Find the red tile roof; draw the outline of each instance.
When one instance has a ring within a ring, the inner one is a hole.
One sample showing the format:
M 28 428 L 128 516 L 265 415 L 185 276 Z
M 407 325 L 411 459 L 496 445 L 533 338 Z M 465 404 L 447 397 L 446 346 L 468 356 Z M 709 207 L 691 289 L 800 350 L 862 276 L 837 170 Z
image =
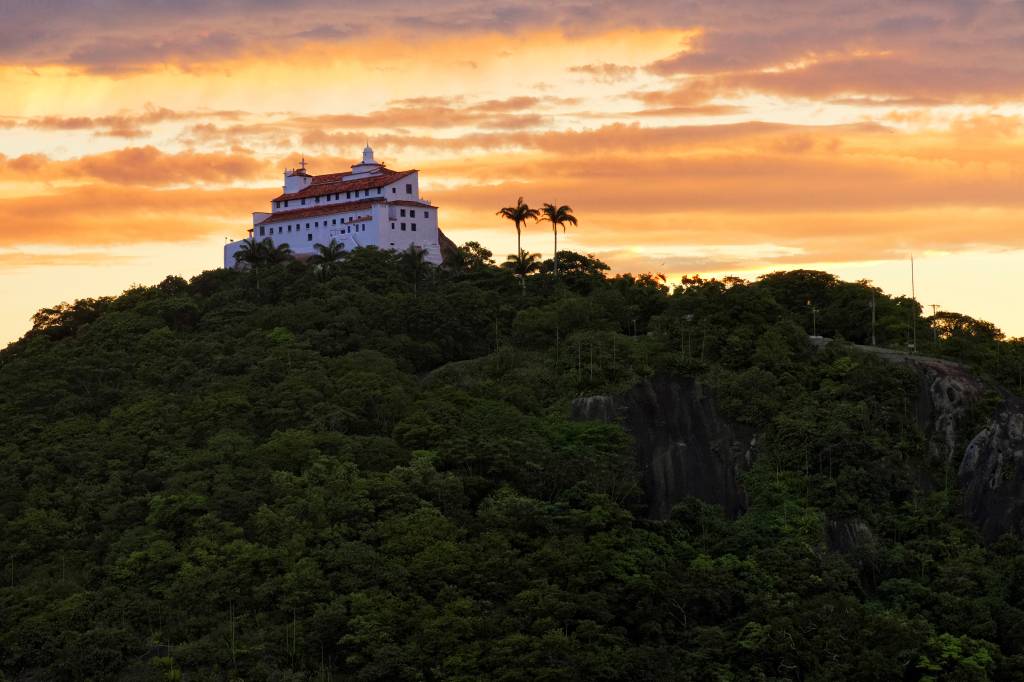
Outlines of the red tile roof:
M 382 198 L 369 200 L 316 206 L 272 213 L 254 225 L 263 225 L 331 214 L 366 209 L 377 203 L 384 203 Z
M 405 200 L 393 200 L 386 202 L 390 205 L 408 206 L 424 208 L 438 208 L 438 207 L 423 201 Z
M 338 193 L 378 188 L 399 180 L 417 171 L 416 169 L 396 172 L 382 167 L 379 174 L 353 180 L 342 180 L 348 173 L 338 173 L 314 176 L 310 185 L 300 191 L 289 194 L 285 193 L 276 197 L 271 201 L 281 201 L 299 199 Z

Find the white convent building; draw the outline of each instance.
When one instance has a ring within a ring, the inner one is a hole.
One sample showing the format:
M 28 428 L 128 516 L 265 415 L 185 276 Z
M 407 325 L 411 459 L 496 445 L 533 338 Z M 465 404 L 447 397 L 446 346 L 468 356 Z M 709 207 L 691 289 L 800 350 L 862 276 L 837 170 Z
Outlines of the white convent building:
M 352 166 L 350 172 L 315 175 L 307 174 L 304 159 L 298 169 L 284 170 L 283 192 L 272 200 L 272 212 L 255 212 L 249 235 L 259 241 L 270 238 L 275 244 L 287 244 L 299 259 L 314 254 L 316 244 L 328 245 L 333 238 L 348 250 L 372 245 L 385 250 L 403 251 L 414 245 L 425 250 L 427 260 L 438 265 L 443 260 L 439 244 L 438 209 L 419 195 L 418 170 L 394 171 L 375 161 L 372 149 L 367 144 L 361 162 Z M 235 241 L 224 245 L 224 262 L 226 269 L 236 266 L 234 255 L 243 241 Z

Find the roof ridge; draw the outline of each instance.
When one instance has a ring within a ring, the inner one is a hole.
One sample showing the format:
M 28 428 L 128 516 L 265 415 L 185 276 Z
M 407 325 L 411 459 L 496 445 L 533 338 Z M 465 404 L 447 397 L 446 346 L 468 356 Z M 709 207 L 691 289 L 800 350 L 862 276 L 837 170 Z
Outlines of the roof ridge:
M 388 168 L 386 173 L 351 179 L 340 179 L 346 174 L 326 174 L 322 176 L 314 176 L 314 180 L 307 186 L 295 192 L 280 194 L 270 201 L 279 201 L 308 198 L 341 192 L 379 187 L 416 172 L 417 168 L 403 171 L 394 171 Z M 328 177 L 332 175 L 342 176 L 336 181 L 329 180 L 317 182 L 315 178 Z M 336 187 L 326 192 L 326 187 Z
M 253 225 L 255 226 L 320 215 L 328 215 L 332 213 L 359 210 L 366 208 L 378 203 L 386 203 L 382 196 L 343 203 L 324 205 L 310 206 L 271 213 Z

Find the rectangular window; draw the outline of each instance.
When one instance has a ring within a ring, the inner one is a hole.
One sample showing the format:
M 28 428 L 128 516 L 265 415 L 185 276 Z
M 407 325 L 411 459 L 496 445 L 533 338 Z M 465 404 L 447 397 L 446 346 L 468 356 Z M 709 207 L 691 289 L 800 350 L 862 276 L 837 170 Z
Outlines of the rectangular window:
M 292 230 L 292 226 L 290 225 L 288 225 L 288 232 L 290 233 Z
M 404 231 L 406 230 L 406 223 L 402 222 L 400 226 L 401 230 Z
M 315 199 L 315 203 L 320 203 L 320 198 L 321 197 L 317 196 L 313 199 Z
M 308 229 L 310 225 L 307 221 L 306 226 L 307 230 Z
M 301 205 L 305 205 L 306 201 L 304 198 L 302 199 L 301 200 Z
M 284 207 L 287 208 L 289 203 L 287 199 L 284 203 Z
M 406 193 L 408 194 L 412 194 L 412 184 L 407 183 L 406 186 Z
M 351 198 L 351 191 L 347 191 L 349 192 L 346 192 L 346 198 Z
M 332 219 L 332 220 L 331 224 L 334 225 L 338 224 L 337 223 L 336 219 Z
M 390 225 L 392 230 L 396 229 L 395 228 L 395 223 L 391 223 Z
M 397 188 L 393 187 L 392 186 L 392 190 L 393 194 L 397 193 Z
M 416 223 L 411 223 L 411 229 L 412 231 L 416 231 L 417 228 Z
M 400 209 L 400 215 L 401 217 L 405 217 L 406 215 L 406 210 L 404 209 Z
M 429 218 L 429 214 L 428 211 L 424 211 L 423 213 L 423 217 L 425 218 Z
M 314 236 L 310 233 L 308 234 L 307 235 L 307 241 L 312 241 L 313 237 Z
M 377 188 L 377 193 L 378 195 L 382 194 L 382 188 Z
M 265 226 L 260 226 L 260 236 L 265 236 Z
M 314 222 L 314 227 L 319 227 L 319 225 L 318 221 L 316 222 Z

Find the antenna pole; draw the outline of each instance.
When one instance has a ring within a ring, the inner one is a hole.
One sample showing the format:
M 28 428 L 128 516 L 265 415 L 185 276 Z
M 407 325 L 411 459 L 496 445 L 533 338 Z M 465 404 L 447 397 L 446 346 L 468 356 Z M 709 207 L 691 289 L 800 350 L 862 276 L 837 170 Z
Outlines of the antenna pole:
M 876 296 L 874 290 L 872 290 L 871 307 L 871 342 L 872 346 L 876 346 Z
M 914 259 L 912 253 L 910 258 L 911 264 L 912 294 L 912 299 L 915 305 L 913 306 L 911 311 L 912 323 L 912 348 L 915 353 L 917 349 L 916 340 L 916 302 L 916 289 L 914 265 Z

